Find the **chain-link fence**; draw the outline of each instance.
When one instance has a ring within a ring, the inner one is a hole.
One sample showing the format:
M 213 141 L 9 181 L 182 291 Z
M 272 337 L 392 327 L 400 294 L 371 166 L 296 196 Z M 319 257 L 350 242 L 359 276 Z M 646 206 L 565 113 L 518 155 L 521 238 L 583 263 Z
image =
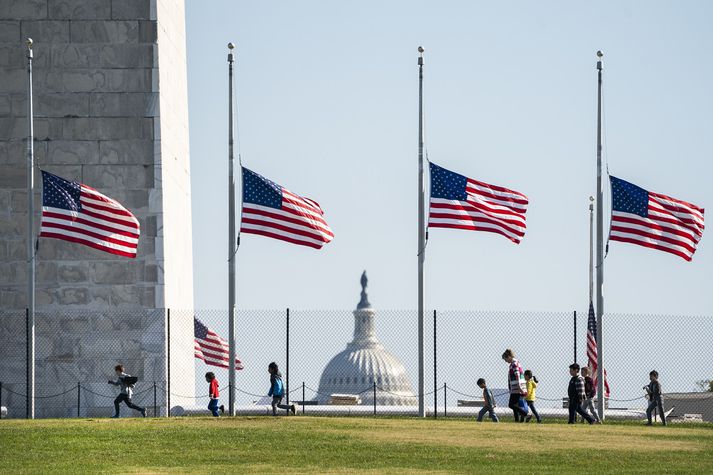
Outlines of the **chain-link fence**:
M 236 353 L 244 368 L 236 372 L 236 387 L 228 388 L 228 370 L 195 358 L 195 318 L 222 338 L 228 339 L 227 311 L 181 311 L 162 309 L 139 311 L 37 313 L 36 318 L 36 374 L 35 397 L 36 417 L 108 417 L 114 413 L 114 399 L 120 391 L 106 382 L 116 378 L 113 367 L 122 363 L 127 373 L 138 377 L 132 402 L 147 409 L 148 415 L 208 414 L 208 386 L 204 373 L 214 372 L 221 385 L 221 403 L 227 407 L 230 390 L 234 390 L 237 414 L 269 414 L 270 410 L 268 363 L 277 362 L 283 375 L 287 402 L 296 404 L 299 414 L 351 414 L 416 415 L 418 406 L 418 331 L 416 311 L 377 310 L 367 307 L 355 311 L 261 310 L 236 312 Z M 586 367 L 586 312 L 429 311 L 424 321 L 424 401 L 428 416 L 475 416 L 482 405 L 482 390 L 475 385 L 478 378 L 484 378 L 495 395 L 500 416 L 508 414 L 507 366 L 500 357 L 505 348 L 512 348 L 525 369 L 530 369 L 537 378 L 537 408 L 543 416 L 565 418 L 569 363 L 575 361 Z M 607 417 L 643 418 L 647 403 L 643 388 L 652 369 L 658 370 L 663 389 L 665 409 L 673 419 L 713 421 L 713 393 L 704 393 L 696 382 L 713 377 L 706 373 L 713 359 L 713 321 L 712 317 L 605 314 L 602 347 L 610 390 Z M 25 417 L 27 396 L 27 321 L 26 312 L 0 313 L 0 406 L 8 408 L 4 417 Z M 122 415 L 140 415 L 123 406 Z

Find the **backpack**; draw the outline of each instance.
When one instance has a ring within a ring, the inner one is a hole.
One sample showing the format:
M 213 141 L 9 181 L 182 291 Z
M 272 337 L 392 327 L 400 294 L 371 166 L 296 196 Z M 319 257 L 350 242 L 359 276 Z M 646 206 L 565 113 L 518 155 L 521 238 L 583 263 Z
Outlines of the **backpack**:
M 132 387 L 137 383 L 138 379 L 138 377 L 132 376 L 126 376 L 124 379 L 125 384 L 128 386 Z
M 283 382 L 281 376 L 277 375 L 275 375 L 275 380 L 273 392 L 273 397 L 280 397 L 284 396 L 284 387 Z

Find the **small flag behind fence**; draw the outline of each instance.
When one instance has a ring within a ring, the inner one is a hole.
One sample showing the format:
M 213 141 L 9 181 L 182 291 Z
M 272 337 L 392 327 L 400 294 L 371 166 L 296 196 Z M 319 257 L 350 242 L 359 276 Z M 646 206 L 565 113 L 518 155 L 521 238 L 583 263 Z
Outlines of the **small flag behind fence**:
M 229 352 L 229 345 L 227 341 L 222 338 L 216 333 L 203 324 L 201 321 L 194 317 L 194 353 L 196 358 L 203 360 L 206 364 L 225 368 L 229 368 L 228 363 L 230 361 Z M 241 370 L 244 368 L 240 360 L 236 357 L 235 362 L 235 370 Z
M 82 244 L 106 252 L 132 258 L 136 257 L 140 229 L 139 222 L 133 214 L 117 201 L 104 195 L 91 187 L 42 171 L 43 187 L 43 200 L 40 237 L 54 238 Z
M 690 262 L 704 231 L 704 209 L 687 202 L 649 191 L 611 175 L 610 179 L 612 192 L 612 210 L 610 234 L 609 239 L 638 245 L 674 254 Z
M 283 187 L 248 169 L 243 167 L 243 200 L 241 226 L 241 232 L 246 233 L 256 234 L 300 245 L 312 247 L 318 249 L 333 239 L 334 235 L 324 218 L 324 214 L 318 203 L 308 198 L 302 197 L 292 193 Z
M 430 162 L 431 189 L 429 223 L 428 227 L 450 228 L 491 232 L 503 235 L 514 243 L 519 244 L 525 233 L 526 226 L 525 215 L 529 201 L 527 197 L 521 193 L 498 186 L 484 183 L 453 172 Z
M 594 382 L 594 387 L 597 388 L 598 374 L 598 355 L 597 332 L 597 324 L 593 304 L 590 300 L 587 330 L 587 348 L 588 366 Z M 604 379 L 605 398 L 610 396 L 610 389 L 607 376 L 606 367 L 603 371 Z

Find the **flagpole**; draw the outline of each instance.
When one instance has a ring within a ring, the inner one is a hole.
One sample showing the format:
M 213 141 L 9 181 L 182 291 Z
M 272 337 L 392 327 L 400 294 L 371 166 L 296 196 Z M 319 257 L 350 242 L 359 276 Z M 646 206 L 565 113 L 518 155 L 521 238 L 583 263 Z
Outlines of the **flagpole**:
M 419 163 L 418 186 L 418 387 L 419 417 L 425 417 L 424 386 L 424 314 L 425 310 L 424 273 L 426 239 L 425 230 L 425 197 L 424 166 L 423 109 L 423 56 L 424 50 L 420 45 L 418 49 L 419 55 L 418 61 L 419 71 L 419 114 L 418 157 Z
M 32 48 L 33 40 L 28 37 L 26 41 L 27 50 L 28 92 L 27 96 L 28 112 L 27 167 L 28 233 L 27 243 L 28 269 L 27 312 L 26 340 L 27 344 L 27 374 L 26 417 L 33 420 L 35 416 L 35 256 L 34 213 L 34 155 L 33 98 L 32 71 L 33 52 Z
M 228 281 L 229 345 L 229 415 L 235 416 L 236 373 L 235 368 L 235 361 L 236 355 L 235 344 L 236 280 L 236 258 L 237 250 L 235 212 L 235 200 L 234 153 L 233 85 L 233 67 L 234 59 L 233 55 L 234 43 L 228 43 L 229 87 L 229 173 L 228 181 L 229 189 L 229 214 Z
M 594 287 L 594 283 L 593 279 L 594 275 L 594 253 L 593 230 L 593 221 L 594 217 L 593 215 L 595 198 L 592 196 L 589 197 L 590 202 L 589 207 L 589 273 L 589 301 L 593 302 Z
M 602 167 L 602 142 L 601 138 L 602 110 L 602 62 L 603 52 L 597 51 L 598 91 L 597 120 L 597 186 L 596 209 L 597 228 L 596 257 L 596 306 L 597 328 L 597 370 L 598 412 L 600 421 L 604 421 L 605 396 L 604 392 L 603 337 L 602 339 L 603 329 L 604 298 L 603 291 L 604 269 L 603 250 L 604 246 L 603 239 L 603 190 Z

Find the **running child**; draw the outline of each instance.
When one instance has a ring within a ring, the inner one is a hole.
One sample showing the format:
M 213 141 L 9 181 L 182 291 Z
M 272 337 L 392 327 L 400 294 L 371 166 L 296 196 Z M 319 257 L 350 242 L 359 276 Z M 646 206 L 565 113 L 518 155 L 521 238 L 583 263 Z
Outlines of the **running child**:
M 109 380 L 108 384 L 121 387 L 120 393 L 114 401 L 115 413 L 112 418 L 120 418 L 120 404 L 123 400 L 129 408 L 139 411 L 143 417 L 146 417 L 146 409 L 132 403 L 132 397 L 134 384 L 136 380 L 128 374 L 124 373 L 124 368 L 121 364 L 114 367 L 117 377 L 116 381 Z
M 270 382 L 271 386 L 267 396 L 272 396 L 272 408 L 273 416 L 277 415 L 277 408 L 290 410 L 294 416 L 296 411 L 295 404 L 286 405 L 281 403 L 284 396 L 284 387 L 281 374 L 276 363 L 275 362 L 271 362 L 268 367 L 268 371 L 270 374 Z

